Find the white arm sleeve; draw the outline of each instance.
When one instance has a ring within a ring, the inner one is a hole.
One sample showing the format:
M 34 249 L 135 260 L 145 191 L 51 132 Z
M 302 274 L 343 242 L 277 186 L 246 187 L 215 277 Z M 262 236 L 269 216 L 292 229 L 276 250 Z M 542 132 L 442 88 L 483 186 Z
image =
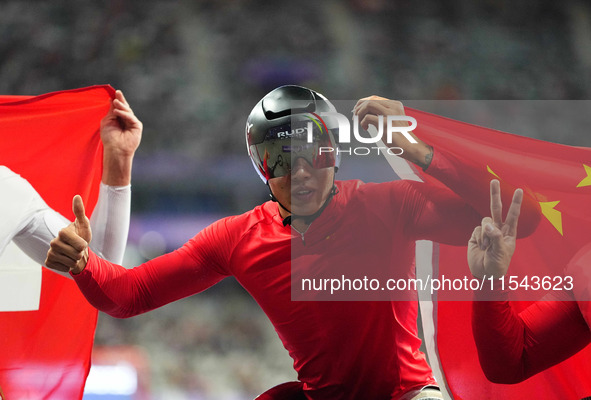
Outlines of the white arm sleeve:
M 4 166 L 0 166 L 0 202 L 3 222 L 8 222 L 4 227 L 0 240 L 0 254 L 11 239 L 23 252 L 39 264 L 44 264 L 50 242 L 62 228 L 68 225 L 69 221 L 49 207 L 28 181 L 21 177 Z
M 18 189 L 13 191 L 13 199 L 7 200 L 13 203 L 18 202 L 20 206 L 19 221 L 14 230 L 12 238 L 15 244 L 37 263 L 43 264 L 47 255 L 50 241 L 57 236 L 60 230 L 69 224 L 68 220 L 50 208 L 26 180 L 13 173 L 11 177 L 9 188 L 3 186 L 3 190 Z M 98 202 L 90 219 L 93 236 L 91 247 L 97 254 L 115 263 L 121 264 L 126 244 L 129 225 L 131 193 L 130 186 L 118 187 L 107 186 L 101 183 Z M 61 275 L 70 276 L 65 273 Z
M 37 263 L 43 265 L 45 261 L 51 240 L 56 237 L 58 232 L 70 223 L 67 219 L 47 206 L 43 200 L 39 197 L 39 201 L 43 203 L 43 208 L 39 209 L 26 220 L 26 226 L 14 236 L 13 241 L 20 249 Z M 70 274 L 54 271 L 68 277 Z
M 102 183 L 100 185 L 99 197 L 96 206 L 90 219 L 92 234 L 91 248 L 96 253 L 103 258 L 117 264 L 122 264 L 129 228 L 131 200 L 131 185 L 118 187 L 106 185 Z

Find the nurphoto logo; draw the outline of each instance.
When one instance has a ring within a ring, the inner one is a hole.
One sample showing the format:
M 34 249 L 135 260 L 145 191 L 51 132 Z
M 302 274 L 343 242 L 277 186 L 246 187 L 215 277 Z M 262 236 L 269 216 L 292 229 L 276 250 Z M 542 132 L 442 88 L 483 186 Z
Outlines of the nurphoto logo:
M 335 138 L 339 144 L 350 144 L 353 137 L 357 142 L 368 146 L 360 146 L 350 147 L 345 149 L 338 147 L 327 146 L 318 148 L 319 155 L 326 153 L 332 153 L 364 156 L 372 153 L 379 154 L 380 151 L 385 152 L 390 155 L 400 155 L 404 153 L 401 147 L 393 146 L 393 139 L 395 134 L 402 134 L 406 140 L 413 144 L 417 143 L 416 139 L 409 133 L 417 127 L 417 122 L 415 118 L 402 115 L 389 115 L 385 117 L 382 115 L 378 116 L 378 125 L 373 132 L 368 130 L 371 135 L 370 137 L 365 137 L 360 134 L 358 115 L 353 115 L 353 135 L 351 135 L 351 125 L 348 118 L 344 115 L 337 112 L 321 112 L 317 114 L 313 113 L 303 115 L 310 120 L 307 124 L 307 143 L 314 143 L 314 123 L 323 134 L 327 134 L 328 130 L 325 120 L 336 121 L 338 125 L 338 139 Z M 394 122 L 400 122 L 401 120 L 410 124 L 403 126 L 395 126 Z M 384 124 L 384 118 L 386 118 L 386 124 Z M 299 128 L 301 131 L 305 128 Z M 296 132 L 299 134 L 304 132 Z

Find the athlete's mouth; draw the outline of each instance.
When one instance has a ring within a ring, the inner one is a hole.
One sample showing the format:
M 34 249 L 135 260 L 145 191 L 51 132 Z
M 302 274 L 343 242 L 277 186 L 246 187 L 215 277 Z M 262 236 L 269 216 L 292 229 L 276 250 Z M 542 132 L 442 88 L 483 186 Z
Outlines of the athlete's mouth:
M 314 191 L 313 189 L 303 187 L 305 188 L 298 188 L 292 191 L 291 193 L 292 197 L 304 198 L 310 196 Z

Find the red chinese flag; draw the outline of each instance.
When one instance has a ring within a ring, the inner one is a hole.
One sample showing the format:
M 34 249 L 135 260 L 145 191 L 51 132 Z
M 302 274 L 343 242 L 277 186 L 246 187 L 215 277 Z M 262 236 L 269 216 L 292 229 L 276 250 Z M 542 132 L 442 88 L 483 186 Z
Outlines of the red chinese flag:
M 407 114 L 417 119 L 415 134 L 439 151 L 451 154 L 457 163 L 457 170 L 466 177 L 465 182 L 479 181 L 477 185 L 460 188 L 461 195 L 471 203 L 480 202 L 479 210 L 490 216 L 488 190 L 489 181 L 493 178 L 500 179 L 503 189 L 522 187 L 531 204 L 535 204 L 539 218 L 537 225 L 526 227 L 527 221 L 520 220 L 521 230 L 535 229 L 531 235 L 519 240 L 508 274 L 519 277 L 518 281 L 525 283 L 510 294 L 518 311 L 548 292 L 540 289 L 534 290 L 532 276 L 553 278 L 562 276 L 567 263 L 577 250 L 591 241 L 591 161 L 591 149 L 560 145 L 475 126 L 415 110 L 407 110 Z M 479 364 L 471 328 L 471 291 L 460 294 L 456 291 L 434 294 L 427 303 L 432 309 L 422 307 L 425 318 L 433 323 L 431 331 L 427 322 L 425 331 L 429 358 L 434 370 L 447 384 L 448 394 L 454 399 L 580 399 L 591 395 L 591 348 L 587 348 L 564 362 L 521 383 L 510 385 L 493 384 L 486 379 Z M 425 260 L 432 277 L 461 278 L 467 276 L 471 277 L 466 260 L 466 247 L 434 245 L 431 257 L 419 257 Z M 564 290 L 558 280 L 553 280 L 552 290 Z M 417 257 L 417 270 L 425 267 Z M 422 179 L 434 180 L 426 175 Z M 505 213 L 509 204 L 505 202 Z
M 0 96 L 0 165 L 4 165 L 28 180 L 50 206 L 68 219 L 73 220 L 71 205 L 73 196 L 78 193 L 84 198 L 87 215 L 90 215 L 96 203 L 102 170 L 102 147 L 99 130 L 100 121 L 109 109 L 115 91 L 109 86 L 96 86 L 77 90 L 63 91 L 34 97 Z M 73 281 L 43 268 L 38 310 L 0 312 L 0 387 L 7 399 L 80 399 L 90 367 L 90 358 L 98 312 L 86 302 Z

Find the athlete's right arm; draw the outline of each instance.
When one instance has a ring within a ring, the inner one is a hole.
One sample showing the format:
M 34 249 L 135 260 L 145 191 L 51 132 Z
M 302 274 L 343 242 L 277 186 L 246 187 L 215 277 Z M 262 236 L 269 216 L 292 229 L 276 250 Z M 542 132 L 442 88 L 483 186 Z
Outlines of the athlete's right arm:
M 79 288 L 89 302 L 96 308 L 114 317 L 121 318 L 128 318 L 149 311 L 185 297 L 198 293 L 208 288 L 226 277 L 205 265 L 196 263 L 189 250 L 186 246 L 175 251 L 147 262 L 132 269 L 128 269 L 105 260 L 90 252 L 88 261 L 84 270 L 73 277 Z
M 131 269 L 127 269 L 102 259 L 87 248 L 92 236 L 89 221 L 85 216 L 82 201 L 75 199 L 73 207 L 76 220 L 67 227 L 61 230 L 58 236 L 52 241 L 45 264 L 52 268 L 69 270 L 80 289 L 90 303 L 98 309 L 118 318 L 130 317 L 153 309 L 204 290 L 216 283 L 228 275 L 215 268 L 215 264 L 220 264 L 219 256 L 213 247 L 214 242 L 202 232 L 179 249 Z M 206 248 L 208 243 L 213 245 L 211 251 Z M 205 229 L 210 234 L 213 229 Z

